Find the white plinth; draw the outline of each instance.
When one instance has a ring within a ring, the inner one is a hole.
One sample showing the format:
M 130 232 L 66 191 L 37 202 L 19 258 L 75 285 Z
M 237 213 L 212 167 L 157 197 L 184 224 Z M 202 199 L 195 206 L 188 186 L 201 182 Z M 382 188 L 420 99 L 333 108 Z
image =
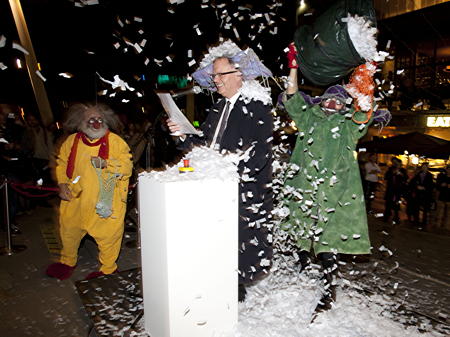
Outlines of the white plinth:
M 143 288 L 145 329 L 153 337 L 209 337 L 228 336 L 236 326 L 238 317 L 237 305 L 238 301 L 238 186 L 236 182 L 212 179 L 170 182 L 160 182 L 145 176 L 139 176 L 139 194 Z

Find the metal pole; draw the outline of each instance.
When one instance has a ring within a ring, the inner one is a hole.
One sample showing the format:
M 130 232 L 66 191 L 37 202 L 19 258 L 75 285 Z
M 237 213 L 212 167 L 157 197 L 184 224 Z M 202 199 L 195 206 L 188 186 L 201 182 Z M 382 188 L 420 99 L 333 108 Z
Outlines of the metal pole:
M 136 188 L 134 192 L 137 199 L 136 203 L 137 217 L 136 226 L 137 224 L 136 239 L 126 242 L 126 247 L 134 249 L 141 249 L 140 242 L 140 227 L 139 208 L 140 210 L 139 203 L 139 198 L 138 183 L 134 186 L 136 186 Z
M 137 249 L 141 249 L 141 242 L 140 235 L 141 231 L 140 230 L 140 208 L 139 185 L 139 180 L 136 185 L 136 189 L 137 207 L 138 214 L 137 219 L 137 228 L 138 226 L 137 235 Z
M 152 145 L 150 140 L 147 140 L 147 145 L 145 151 L 145 169 L 147 170 L 151 170 L 151 164 L 152 166 L 151 159 L 151 147 Z
M 3 185 L 4 191 L 5 209 L 6 231 L 6 247 L 4 247 L 0 248 L 0 256 L 1 256 L 5 255 L 10 256 L 16 253 L 26 250 L 27 247 L 24 245 L 12 245 L 11 228 L 9 213 L 9 206 L 8 185 L 8 181 L 6 177 L 5 176 Z
M 11 231 L 10 224 L 9 211 L 9 207 L 8 186 L 8 182 L 7 178 L 5 178 L 3 188 L 4 186 L 4 190 L 5 210 L 6 230 L 6 240 L 5 255 L 12 255 L 12 248 Z

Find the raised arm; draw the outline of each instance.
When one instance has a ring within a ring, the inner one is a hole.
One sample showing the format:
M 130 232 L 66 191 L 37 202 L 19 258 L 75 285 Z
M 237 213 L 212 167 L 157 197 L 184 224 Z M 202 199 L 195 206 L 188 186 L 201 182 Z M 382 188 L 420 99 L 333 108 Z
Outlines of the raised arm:
M 288 62 L 288 66 L 290 70 L 288 78 L 288 86 L 286 90 L 286 95 L 291 95 L 295 94 L 298 90 L 298 72 L 297 55 L 297 51 L 295 46 L 293 42 L 289 44 L 289 50 L 287 54 Z

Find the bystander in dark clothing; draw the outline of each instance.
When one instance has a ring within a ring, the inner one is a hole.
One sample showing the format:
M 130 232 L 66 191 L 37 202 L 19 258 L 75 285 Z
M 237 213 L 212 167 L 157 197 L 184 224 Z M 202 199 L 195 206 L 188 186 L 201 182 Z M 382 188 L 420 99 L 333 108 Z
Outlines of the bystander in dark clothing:
M 46 184 L 50 183 L 51 179 L 51 175 L 49 165 L 49 163 L 54 151 L 54 141 L 52 133 L 47 130 L 41 123 L 39 119 L 32 114 L 28 114 L 26 117 L 26 127 L 24 137 L 24 144 L 27 148 L 32 165 L 33 171 L 33 181 L 35 182 L 40 179 L 43 179 Z
M 413 216 L 412 220 L 414 224 L 428 225 L 428 217 L 433 199 L 433 191 L 434 185 L 433 178 L 432 174 L 428 170 L 428 163 L 423 163 L 420 169 L 411 180 L 409 184 L 409 188 L 411 195 L 411 200 L 413 203 Z M 422 216 L 420 219 L 420 211 L 422 211 Z
M 26 207 L 24 205 L 25 199 L 21 198 L 19 194 L 12 188 L 11 183 L 22 183 L 27 182 L 30 178 L 30 174 L 23 142 L 24 128 L 19 118 L 17 118 L 17 113 L 9 111 L 0 111 L 0 138 L 2 139 L 0 143 L 0 174 L 8 180 L 8 194 L 9 218 L 14 230 L 17 224 L 16 220 L 16 216 L 19 211 L 24 211 Z
M 450 165 L 447 165 L 445 172 L 440 173 L 437 178 L 436 187 L 438 193 L 438 197 L 436 203 L 436 214 L 435 221 L 434 225 L 438 228 L 442 228 L 450 230 Z
M 391 158 L 392 165 L 386 173 L 384 178 L 386 182 L 385 202 L 384 221 L 388 222 L 393 212 L 393 219 L 392 219 L 394 223 L 400 223 L 399 214 L 401 199 L 405 194 L 407 181 L 407 174 L 406 170 L 402 167 L 402 163 L 400 159 L 396 158 Z

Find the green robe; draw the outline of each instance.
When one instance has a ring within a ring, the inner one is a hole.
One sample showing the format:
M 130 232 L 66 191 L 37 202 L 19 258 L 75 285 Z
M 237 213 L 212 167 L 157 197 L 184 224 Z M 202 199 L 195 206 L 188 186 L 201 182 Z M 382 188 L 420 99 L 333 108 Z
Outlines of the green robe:
M 293 178 L 286 181 L 285 185 L 300 189 L 303 199 L 299 200 L 292 193 L 289 202 L 290 214 L 286 222 L 282 224 L 282 229 L 289 231 L 296 239 L 299 249 L 309 251 L 313 248 L 314 253 L 331 252 L 349 254 L 370 254 L 370 246 L 364 198 L 358 164 L 354 153 L 358 139 L 366 133 L 368 125 L 361 125 L 352 121 L 351 117 L 336 113 L 329 116 L 324 114 L 319 105 L 308 105 L 298 92 L 284 104 L 290 116 L 295 122 L 299 130 L 299 134 L 290 162 L 300 167 L 299 171 Z

